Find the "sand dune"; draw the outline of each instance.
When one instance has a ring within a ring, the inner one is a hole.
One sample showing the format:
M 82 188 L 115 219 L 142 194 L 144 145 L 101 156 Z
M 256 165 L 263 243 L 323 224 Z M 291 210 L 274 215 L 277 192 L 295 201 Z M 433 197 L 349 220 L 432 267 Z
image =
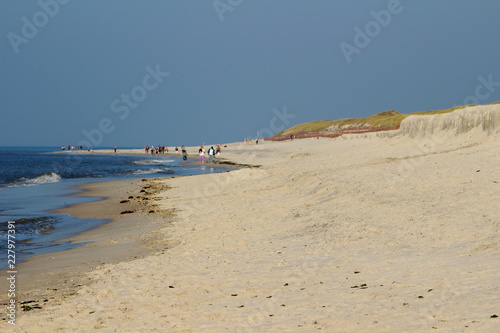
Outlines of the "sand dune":
M 443 132 L 449 132 L 448 135 L 454 136 L 469 132 L 470 131 L 476 129 L 489 136 L 500 133 L 500 117 L 499 106 L 498 105 L 485 105 L 469 107 L 449 113 L 433 115 L 423 115 L 419 116 L 415 115 L 410 116 L 402 121 L 400 129 L 396 131 L 396 135 L 403 135 L 411 138 L 420 137 L 428 137 L 437 134 L 443 134 Z M 384 132 L 379 134 L 384 137 Z
M 174 222 L 157 230 L 155 235 L 178 245 L 142 259 L 103 266 L 88 274 L 88 282 L 73 296 L 34 312 L 23 313 L 15 330 L 21 332 L 223 332 L 310 332 L 320 330 L 324 332 L 495 332 L 500 326 L 498 308 L 500 301 L 499 279 L 500 163 L 500 105 L 472 107 L 444 115 L 407 117 L 398 131 L 346 136 L 333 139 L 309 139 L 253 145 L 232 144 L 221 154 L 224 158 L 261 167 L 216 174 L 156 180 L 172 188 L 160 193 L 159 208 L 176 210 Z

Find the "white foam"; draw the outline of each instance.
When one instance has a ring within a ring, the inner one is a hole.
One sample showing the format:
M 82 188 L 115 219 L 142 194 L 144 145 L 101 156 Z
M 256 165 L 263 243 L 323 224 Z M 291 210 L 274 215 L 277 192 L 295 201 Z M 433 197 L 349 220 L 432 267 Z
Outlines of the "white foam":
M 137 170 L 131 173 L 135 175 L 148 174 L 163 173 L 167 173 L 171 170 L 167 169 L 155 168 L 150 168 L 152 169 L 142 170 Z
M 21 178 L 19 183 L 13 186 L 34 186 L 43 184 L 54 183 L 60 182 L 62 179 L 62 177 L 56 173 L 52 172 L 50 173 L 44 174 L 34 178 Z
M 134 164 L 146 165 L 161 164 L 166 164 L 171 163 L 176 161 L 172 159 L 154 159 L 150 160 L 143 160 L 131 162 Z

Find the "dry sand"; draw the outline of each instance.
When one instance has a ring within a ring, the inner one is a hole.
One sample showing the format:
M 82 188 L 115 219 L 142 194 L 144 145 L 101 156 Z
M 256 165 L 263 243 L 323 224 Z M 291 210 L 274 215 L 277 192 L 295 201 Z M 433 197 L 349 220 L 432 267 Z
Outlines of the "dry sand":
M 167 249 L 137 259 L 100 265 L 82 276 L 74 294 L 48 301 L 42 309 L 19 313 L 15 332 L 310 332 L 320 330 L 324 332 L 494 332 L 500 330 L 500 308 L 499 272 L 500 172 L 500 105 L 466 108 L 446 115 L 408 117 L 399 131 L 326 139 L 309 139 L 253 145 L 230 144 L 222 156 L 236 162 L 262 166 L 223 173 L 151 181 L 152 185 L 170 187 L 155 194 L 157 207 L 176 214 L 170 221 L 157 218 L 151 243 L 164 243 Z M 13 330 L 12 326 L 3 321 L 0 330 Z

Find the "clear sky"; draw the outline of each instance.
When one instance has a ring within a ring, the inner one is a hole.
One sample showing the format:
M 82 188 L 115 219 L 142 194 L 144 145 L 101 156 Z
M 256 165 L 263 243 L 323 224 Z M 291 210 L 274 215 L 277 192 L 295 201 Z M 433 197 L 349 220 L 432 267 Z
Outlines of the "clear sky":
M 246 137 L 265 136 L 293 125 L 315 120 L 360 117 L 392 109 L 402 112 L 442 109 L 457 105 L 476 103 L 485 104 L 500 100 L 500 1 L 496 0 L 330 0 L 209 0 L 205 1 L 185 0 L 64 0 L 14 1 L 0 0 L 0 146 L 20 145 L 56 146 L 81 143 L 96 146 L 193 145 L 239 141 Z

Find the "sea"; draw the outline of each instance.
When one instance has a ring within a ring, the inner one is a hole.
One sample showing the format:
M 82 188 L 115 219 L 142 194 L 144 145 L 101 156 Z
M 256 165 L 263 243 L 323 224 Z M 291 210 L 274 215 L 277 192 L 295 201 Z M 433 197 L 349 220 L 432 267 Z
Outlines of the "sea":
M 101 199 L 82 196 L 66 196 L 82 192 L 73 187 L 90 182 L 140 178 L 170 177 L 219 172 L 224 170 L 201 166 L 184 165 L 180 157 L 164 154 L 145 154 L 143 149 L 137 149 L 142 154 L 121 154 L 119 148 L 115 154 L 104 154 L 75 152 L 55 153 L 62 148 L 46 147 L 0 147 L 0 252 L 5 260 L 0 260 L 0 270 L 8 266 L 8 253 L 15 253 L 16 262 L 19 263 L 34 255 L 71 249 L 84 244 L 60 240 L 109 222 L 105 219 L 83 219 L 63 214 L 56 214 L 51 211 L 75 204 Z

